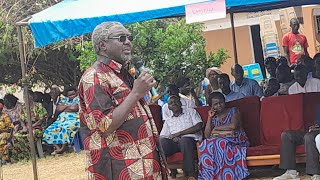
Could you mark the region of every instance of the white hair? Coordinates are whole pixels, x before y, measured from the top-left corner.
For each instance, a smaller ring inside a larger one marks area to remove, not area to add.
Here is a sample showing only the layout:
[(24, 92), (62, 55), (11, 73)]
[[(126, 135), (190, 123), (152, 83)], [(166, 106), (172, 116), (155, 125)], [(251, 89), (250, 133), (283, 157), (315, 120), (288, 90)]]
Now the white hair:
[(109, 31), (113, 26), (120, 25), (122, 26), (122, 24), (118, 22), (104, 22), (95, 27), (94, 31), (93, 31), (91, 39), (92, 39), (93, 48), (97, 54), (100, 50), (99, 44), (103, 41), (107, 41), (110, 32)]

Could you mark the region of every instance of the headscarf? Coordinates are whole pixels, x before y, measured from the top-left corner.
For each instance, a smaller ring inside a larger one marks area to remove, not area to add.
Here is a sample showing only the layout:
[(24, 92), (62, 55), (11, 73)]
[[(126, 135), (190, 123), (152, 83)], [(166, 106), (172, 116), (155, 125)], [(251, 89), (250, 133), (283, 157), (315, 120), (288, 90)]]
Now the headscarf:
[(217, 67), (210, 67), (212, 68), (208, 68), (206, 71), (206, 77), (208, 78), (210, 72), (213, 71), (214, 71), (218, 74), (222, 74), (222, 71)]

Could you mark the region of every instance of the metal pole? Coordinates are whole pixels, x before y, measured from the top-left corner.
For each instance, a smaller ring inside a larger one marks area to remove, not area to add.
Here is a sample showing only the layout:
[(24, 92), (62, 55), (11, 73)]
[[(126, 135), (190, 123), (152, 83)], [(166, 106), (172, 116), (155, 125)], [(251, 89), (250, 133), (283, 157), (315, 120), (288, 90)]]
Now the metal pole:
[(232, 34), (233, 46), (234, 54), (234, 58), (235, 64), (238, 64), (238, 55), (237, 51), (236, 38), (235, 30), (234, 21), (234, 13), (230, 11), (230, 13), (231, 26)]
[(27, 17), (23, 19), (20, 21), (16, 22), (16, 25), (21, 26), (25, 26), (29, 25), (29, 24), (28, 20), (32, 18), (31, 17), (30, 15), (29, 17)]
[(27, 120), (28, 124), (29, 140), (31, 151), (31, 156), (33, 168), (34, 180), (38, 180), (38, 176), (36, 159), (36, 155), (35, 144), (33, 134), (31, 117), (30, 106), (29, 102), (28, 85), (26, 78), (26, 68), (25, 59), (26, 59), (24, 51), (23, 37), (22, 30), (20, 25), (17, 25), (18, 38), (19, 44), (19, 49), (21, 66), (22, 74), (22, 80), (24, 99), (25, 103), (27, 112)]

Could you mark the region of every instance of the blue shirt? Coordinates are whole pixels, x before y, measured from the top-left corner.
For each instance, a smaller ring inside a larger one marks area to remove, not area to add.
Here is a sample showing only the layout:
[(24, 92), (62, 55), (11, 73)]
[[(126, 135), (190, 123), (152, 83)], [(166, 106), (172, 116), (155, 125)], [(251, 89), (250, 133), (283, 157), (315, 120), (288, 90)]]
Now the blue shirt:
[(246, 96), (242, 93), (240, 92), (236, 92), (232, 91), (227, 95), (223, 95), (225, 96), (225, 102), (228, 102), (240, 99)]
[(248, 96), (256, 96), (261, 97), (263, 96), (263, 92), (262, 89), (257, 82), (257, 81), (251, 79), (245, 78), (244, 78), (241, 85), (239, 86), (234, 82), (232, 82), (230, 87), (232, 91), (237, 92), (239, 92), (243, 94), (247, 97)]

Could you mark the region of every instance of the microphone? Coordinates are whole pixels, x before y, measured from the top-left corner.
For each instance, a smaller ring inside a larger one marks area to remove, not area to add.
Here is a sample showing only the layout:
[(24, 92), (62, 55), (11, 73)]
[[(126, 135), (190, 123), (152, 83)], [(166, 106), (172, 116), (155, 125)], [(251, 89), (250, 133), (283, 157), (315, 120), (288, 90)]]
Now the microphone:
[[(144, 62), (141, 58), (137, 57), (133, 57), (132, 60), (132, 62), (135, 68), (139, 70), (140, 74), (142, 71), (146, 71), (146, 68), (144, 66)], [(157, 91), (153, 86), (150, 91), (151, 91), (153, 101), (154, 100), (156, 99), (159, 98), (159, 95)]]

